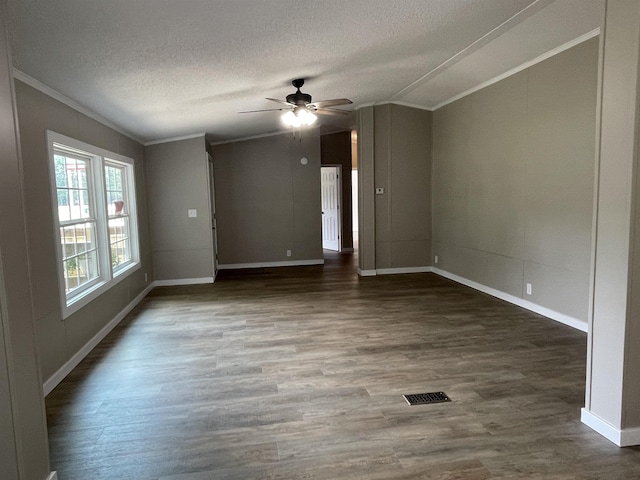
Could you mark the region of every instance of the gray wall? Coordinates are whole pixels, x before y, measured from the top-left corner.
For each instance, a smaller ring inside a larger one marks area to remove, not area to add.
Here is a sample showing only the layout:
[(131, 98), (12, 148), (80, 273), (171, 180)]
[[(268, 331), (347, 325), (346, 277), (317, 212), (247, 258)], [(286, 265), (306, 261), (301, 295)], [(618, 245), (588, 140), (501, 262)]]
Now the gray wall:
[(21, 168), (23, 164), (18, 154), (16, 134), (14, 95), (12, 89), (11, 66), (6, 39), (6, 4), (4, 0), (0, 4), (0, 478), (7, 480), (27, 479), (40, 480), (46, 478), (49, 472), (47, 436), (41, 376), (37, 360), (34, 322), (32, 310), (32, 292), (29, 281), (27, 241), (26, 242)]
[(368, 272), (374, 272), (376, 268), (375, 247), (375, 171), (375, 111), (374, 106), (358, 109), (356, 113), (357, 129), (357, 152), (358, 158), (357, 162), (358, 174), (358, 251), (359, 273)]
[[(589, 299), (589, 278), (593, 200), (595, 118), (597, 81), (598, 39), (594, 38), (517, 74), (440, 109), (434, 113), (433, 180), (433, 255), (439, 255), (438, 268), (575, 318), (586, 321)], [(526, 282), (532, 283), (533, 295), (525, 295)]]
[[(204, 136), (195, 138), (147, 146), (145, 152), (147, 160), (148, 192), (153, 263), (156, 280), (203, 279), (213, 277), (213, 256), (208, 174), (208, 161)], [(188, 218), (188, 209), (197, 209), (197, 218)]]
[[(42, 373), (45, 380), (54, 373), (146, 288), (143, 274), (148, 273), (148, 283), (154, 279), (151, 263), (147, 205), (145, 191), (144, 163), (143, 148), (140, 144), (21, 82), (16, 80), (16, 91), (22, 154), (24, 165), (24, 181), (32, 288), (34, 292), (33, 305)], [(108, 291), (66, 319), (62, 322), (55, 249), (54, 224), (46, 138), (47, 129), (134, 159), (135, 165), (141, 260), (142, 267)]]
[(375, 188), (384, 187), (384, 195), (375, 195), (376, 224), (376, 269), (416, 267), (423, 267), (431, 264), (431, 148), (432, 112), (393, 104), (375, 107)]
[[(373, 107), (366, 107), (358, 111), (358, 153), (360, 218), (359, 233), (360, 266), (361, 270), (374, 270), (428, 267), (431, 263), (431, 233), (432, 229), (431, 208), (431, 150), (432, 112), (394, 104), (386, 104)], [(375, 188), (384, 188), (384, 195), (374, 195)]]
[[(320, 137), (317, 129), (303, 131), (294, 138), (292, 133), (211, 146), (209, 150), (214, 162), (219, 261), (222, 265), (319, 260), (323, 258), (321, 231), (320, 148)], [(300, 163), (302, 156), (308, 159), (307, 166)], [(287, 249), (292, 251), (291, 257), (286, 256)]]
[(352, 200), (352, 180), (351, 176), (352, 168), (352, 155), (351, 132), (340, 132), (321, 136), (321, 161), (322, 165), (341, 165), (341, 177), (342, 213), (342, 231), (341, 244), (343, 249), (353, 249)]

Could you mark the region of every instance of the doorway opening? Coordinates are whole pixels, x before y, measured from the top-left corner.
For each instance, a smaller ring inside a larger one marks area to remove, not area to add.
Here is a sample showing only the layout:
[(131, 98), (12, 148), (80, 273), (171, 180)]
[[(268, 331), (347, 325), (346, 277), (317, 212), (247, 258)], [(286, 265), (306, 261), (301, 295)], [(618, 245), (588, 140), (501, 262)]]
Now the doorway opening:
[(218, 251), (216, 215), (215, 188), (215, 180), (213, 159), (209, 153), (208, 155), (208, 177), (210, 205), (210, 213), (212, 233), (212, 250), (213, 272), (214, 283), (217, 276), (218, 270)]
[(352, 200), (351, 204), (352, 208), (352, 235), (353, 251), (357, 253), (358, 247), (358, 233), (359, 229), (358, 226), (359, 218), (358, 211), (359, 207), (358, 202), (358, 165), (357, 158), (358, 160), (357, 141), (357, 131), (352, 129), (351, 134), (351, 180), (352, 184), (351, 186)]
[(341, 213), (341, 186), (342, 178), (340, 165), (321, 166), (321, 195), (322, 217), (322, 244), (323, 250), (329, 250), (337, 252), (341, 252), (341, 228), (342, 224)]

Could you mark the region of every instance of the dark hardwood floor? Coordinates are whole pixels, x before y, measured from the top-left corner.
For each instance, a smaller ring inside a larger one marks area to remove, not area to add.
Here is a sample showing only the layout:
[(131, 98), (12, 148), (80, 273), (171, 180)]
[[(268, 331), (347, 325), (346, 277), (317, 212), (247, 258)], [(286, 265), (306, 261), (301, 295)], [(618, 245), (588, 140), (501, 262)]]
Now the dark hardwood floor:
[[(586, 334), (429, 273), (358, 278), (351, 255), (329, 255), (325, 266), (221, 272), (215, 285), (157, 288), (46, 398), (52, 466), (63, 480), (106, 480), (355, 479), (378, 480), (527, 478), (532, 479), (640, 479), (640, 448), (619, 449), (578, 421), (584, 398)], [(401, 394), (445, 391), (453, 401), (436, 405), (408, 406)]]

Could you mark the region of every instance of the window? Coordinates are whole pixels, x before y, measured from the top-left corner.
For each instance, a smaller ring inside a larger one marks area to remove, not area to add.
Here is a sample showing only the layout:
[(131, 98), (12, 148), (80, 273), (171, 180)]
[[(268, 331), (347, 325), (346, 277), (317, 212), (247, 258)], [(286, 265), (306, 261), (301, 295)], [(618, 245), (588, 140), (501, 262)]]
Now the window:
[(63, 318), (67, 317), (139, 268), (139, 260), (133, 160), (49, 131), (48, 142), (50, 156), (54, 213), (56, 220), (56, 231)]

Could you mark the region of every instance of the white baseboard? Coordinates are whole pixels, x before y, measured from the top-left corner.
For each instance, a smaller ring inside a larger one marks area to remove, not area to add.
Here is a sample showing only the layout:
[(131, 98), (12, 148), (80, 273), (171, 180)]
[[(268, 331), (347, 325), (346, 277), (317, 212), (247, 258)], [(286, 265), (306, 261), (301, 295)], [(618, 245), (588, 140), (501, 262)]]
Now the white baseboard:
[(624, 447), (640, 445), (640, 428), (633, 428), (620, 430), (593, 413), (583, 408), (581, 411), (581, 421), (586, 425), (615, 444), (620, 447)]
[(365, 277), (370, 276), (376, 276), (376, 270), (361, 270), (359, 267), (358, 270), (358, 275), (361, 276)]
[(428, 273), (432, 271), (432, 267), (428, 266), (423, 266), (419, 267), (410, 267), (390, 268), (371, 270), (364, 270), (358, 269), (358, 275), (363, 276), (373, 276), (382, 275), (399, 274), (422, 273)]
[(152, 286), (172, 286), (191, 285), (213, 283), (214, 281), (214, 277), (202, 277), (200, 278), (172, 279), (170, 280), (156, 280)]
[(635, 446), (640, 445), (640, 428), (636, 427), (637, 428), (623, 429), (621, 432), (621, 440), (620, 447)]
[(98, 344), (104, 338), (113, 330), (135, 306), (139, 304), (146, 295), (153, 289), (155, 282), (148, 286), (115, 317), (106, 325), (93, 337), (75, 354), (59, 369), (50, 377), (45, 381), (43, 387), (45, 396), (49, 394)]
[(586, 333), (588, 329), (587, 322), (555, 311), (526, 300), (481, 284), (440, 269), (433, 267), (432, 272), (441, 276), (462, 284), (513, 304), (544, 316)]
[(325, 264), (324, 259), (314, 259), (310, 260), (283, 261), (279, 262), (266, 262), (248, 263), (226, 264), (217, 265), (220, 270), (240, 269), (259, 268), (266, 268), (290, 266), (298, 266), (321, 265)]
[(604, 420), (588, 411), (584, 407), (581, 410), (581, 422), (583, 423), (618, 446), (621, 446), (621, 431), (617, 429)]
[(428, 273), (432, 271), (432, 267), (426, 266), (419, 267), (410, 267), (394, 268), (376, 269), (375, 271), (377, 275), (399, 274), (420, 273)]
[(58, 480), (57, 473), (58, 472), (54, 471), (47, 476), (45, 480)]
[(377, 275), (397, 275), (405, 273), (428, 273), (432, 271), (431, 267), (402, 267), (398, 268), (378, 268), (375, 270), (364, 270), (358, 269), (358, 274), (362, 277), (374, 277)]

